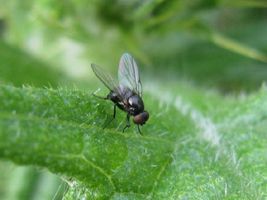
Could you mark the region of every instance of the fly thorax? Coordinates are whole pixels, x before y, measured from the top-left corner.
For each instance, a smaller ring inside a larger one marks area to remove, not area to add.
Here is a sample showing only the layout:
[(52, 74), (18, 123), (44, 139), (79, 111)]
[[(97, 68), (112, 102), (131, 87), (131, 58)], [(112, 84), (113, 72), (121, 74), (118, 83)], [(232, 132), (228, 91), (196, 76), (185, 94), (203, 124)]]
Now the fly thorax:
[(132, 96), (128, 99), (128, 101), (130, 114), (135, 115), (136, 115), (144, 111), (144, 104), (140, 96), (136, 95)]

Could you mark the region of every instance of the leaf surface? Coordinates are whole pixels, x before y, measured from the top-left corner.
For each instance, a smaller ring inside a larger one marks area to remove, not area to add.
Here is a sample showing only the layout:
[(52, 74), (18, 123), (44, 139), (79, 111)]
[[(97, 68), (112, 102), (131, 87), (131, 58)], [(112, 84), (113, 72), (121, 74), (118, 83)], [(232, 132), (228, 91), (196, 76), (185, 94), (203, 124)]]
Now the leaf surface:
[[(150, 112), (151, 117), (148, 123), (142, 129), (144, 136), (140, 136), (133, 127), (124, 134), (113, 128), (114, 124), (105, 129), (101, 128), (112, 113), (112, 104), (101, 101), (84, 92), (76, 90), (56, 89), (17, 88), (2, 85), (0, 91), (0, 157), (21, 164), (34, 165), (46, 168), (55, 173), (64, 175), (72, 184), (65, 198), (70, 199), (81, 197), (100, 199), (161, 199), (166, 198), (170, 199), (185, 198), (195, 199), (216, 198), (236, 198), (240, 199), (253, 198), (263, 199), (266, 195), (266, 171), (267, 155), (266, 144), (267, 140), (265, 135), (267, 117), (266, 88), (256, 94), (240, 99), (231, 97), (227, 98), (213, 93), (203, 93), (197, 90), (180, 86), (163, 92), (159, 87), (153, 86), (147, 88), (145, 99), (146, 107)], [(118, 121), (123, 119), (120, 112)]]

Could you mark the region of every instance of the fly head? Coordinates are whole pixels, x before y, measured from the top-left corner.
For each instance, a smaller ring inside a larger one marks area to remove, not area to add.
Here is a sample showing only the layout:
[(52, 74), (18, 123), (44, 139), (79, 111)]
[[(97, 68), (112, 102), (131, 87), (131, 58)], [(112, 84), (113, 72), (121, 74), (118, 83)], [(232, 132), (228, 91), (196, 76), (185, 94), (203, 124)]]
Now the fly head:
[(135, 124), (142, 125), (146, 123), (146, 122), (149, 118), (149, 113), (146, 111), (145, 111), (141, 113), (137, 115), (136, 114), (133, 118), (133, 121)]

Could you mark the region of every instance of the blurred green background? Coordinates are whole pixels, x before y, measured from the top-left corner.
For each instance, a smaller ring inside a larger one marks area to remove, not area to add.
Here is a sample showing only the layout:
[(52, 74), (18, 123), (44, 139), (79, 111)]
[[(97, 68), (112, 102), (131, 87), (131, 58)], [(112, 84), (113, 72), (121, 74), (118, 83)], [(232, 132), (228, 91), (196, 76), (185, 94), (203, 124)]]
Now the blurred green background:
[[(96, 89), (94, 83), (101, 85), (96, 79), (90, 69), (90, 63), (95, 62), (116, 75), (119, 58), (123, 52), (130, 52), (136, 59), (142, 72), (141, 77), (143, 82), (153, 82), (160, 84), (171, 82), (175, 85), (181, 83), (190, 84), (209, 90), (217, 90), (224, 94), (249, 93), (257, 90), (267, 78), (267, 0), (194, 0), (190, 1), (172, 0), (151, 0), (147, 1), (135, 0), (130, 1), (124, 0), (109, 1), (105, 0), (67, 0), (63, 1), (41, 0), (12, 0), (8, 1), (0, 0), (0, 84), (11, 84), (16, 86), (29, 85), (36, 87), (77, 87), (84, 88), (90, 92)], [(30, 167), (17, 167), (10, 163), (2, 161), (0, 165), (0, 199), (60, 199), (65, 190), (63, 182), (55, 175)]]

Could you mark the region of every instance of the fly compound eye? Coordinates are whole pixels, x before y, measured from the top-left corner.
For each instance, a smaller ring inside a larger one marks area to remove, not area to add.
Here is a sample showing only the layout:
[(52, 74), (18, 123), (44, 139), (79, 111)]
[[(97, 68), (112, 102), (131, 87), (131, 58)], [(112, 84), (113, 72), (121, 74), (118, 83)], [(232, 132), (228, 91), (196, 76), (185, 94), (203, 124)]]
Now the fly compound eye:
[(136, 124), (142, 125), (146, 123), (145, 122), (149, 119), (149, 113), (145, 111), (133, 117), (133, 122)]

